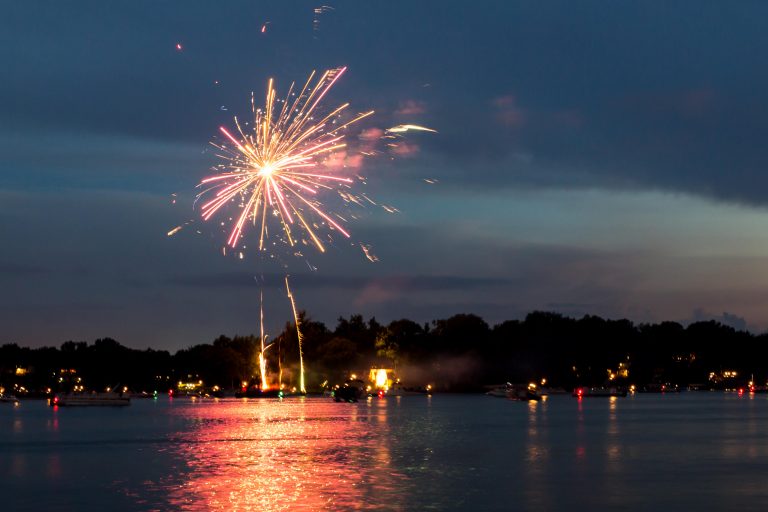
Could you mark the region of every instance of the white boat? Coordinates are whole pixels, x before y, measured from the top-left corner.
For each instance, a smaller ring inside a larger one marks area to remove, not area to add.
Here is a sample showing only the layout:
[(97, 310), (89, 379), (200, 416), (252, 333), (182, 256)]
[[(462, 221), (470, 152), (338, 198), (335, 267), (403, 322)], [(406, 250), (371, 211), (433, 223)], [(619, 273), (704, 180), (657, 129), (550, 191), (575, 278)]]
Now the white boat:
[(130, 405), (130, 398), (127, 394), (113, 393), (92, 393), (74, 394), (70, 393), (66, 394), (57, 395), (49, 402), (53, 406), (124, 406)]
[(503, 386), (498, 386), (494, 387), (484, 394), (490, 396), (502, 398), (507, 398), (509, 393), (513, 388), (511, 383), (507, 383)]
[(9, 395), (0, 393), (0, 403), (14, 403), (18, 402), (18, 399), (13, 395)]
[(396, 383), (391, 388), (387, 389), (384, 395), (387, 396), (401, 396), (420, 395), (422, 396), (431, 394), (431, 385), (424, 387), (404, 387), (400, 384)]

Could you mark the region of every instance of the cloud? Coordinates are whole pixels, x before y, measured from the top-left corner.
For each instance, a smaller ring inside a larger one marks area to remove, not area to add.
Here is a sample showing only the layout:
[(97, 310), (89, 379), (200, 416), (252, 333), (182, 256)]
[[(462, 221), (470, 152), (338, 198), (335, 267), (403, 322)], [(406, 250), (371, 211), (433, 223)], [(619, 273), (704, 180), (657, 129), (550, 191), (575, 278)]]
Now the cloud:
[(446, 276), (405, 276), (401, 275), (369, 280), (363, 284), (354, 301), (357, 306), (362, 307), (381, 304), (404, 298), (415, 292), (451, 291), (458, 290), (472, 290), (494, 288), (511, 285), (510, 280), (503, 278), (485, 278)]
[(661, 90), (644, 91), (637, 93), (629, 94), (619, 99), (618, 106), (638, 117), (648, 116), (653, 117), (676, 117), (681, 120), (700, 121), (703, 116), (716, 113), (717, 103), (717, 93), (712, 87), (703, 86)]
[(357, 307), (364, 307), (370, 305), (380, 304), (389, 302), (401, 297), (403, 290), (399, 290), (395, 287), (391, 286), (386, 286), (380, 281), (375, 281), (367, 283), (357, 295), (354, 302)]
[(154, 139), (117, 133), (71, 132), (59, 132), (51, 129), (37, 130), (26, 127), (10, 130), (6, 127), (0, 129), (0, 151), (8, 163), (0, 177), (0, 185), (7, 187), (27, 186), (31, 183), (39, 183), (49, 188), (69, 187), (73, 188), (152, 187), (202, 175), (212, 160), (212, 156), (203, 154), (207, 148), (203, 142), (197, 145), (170, 140)]
[(420, 101), (412, 100), (407, 100), (400, 103), (399, 108), (395, 111), (395, 115), (404, 116), (410, 116), (424, 114), (426, 111), (426, 107), (424, 103)]
[(496, 119), (502, 124), (509, 127), (517, 128), (522, 126), (526, 121), (526, 113), (518, 106), (516, 97), (511, 94), (494, 98), (492, 103), (496, 110)]
[(367, 141), (375, 141), (381, 138), (385, 133), (383, 129), (373, 127), (375, 128), (367, 128), (361, 131), (357, 138)]
[(712, 111), (715, 106), (715, 93), (713, 89), (708, 87), (697, 88), (684, 91), (680, 99), (679, 105), (682, 112), (690, 116), (698, 116), (706, 114)]
[(347, 169), (359, 169), (363, 166), (364, 160), (364, 155), (356, 153), (351, 153), (345, 150), (337, 150), (330, 154), (322, 163), (322, 165), (332, 170)]
[(552, 113), (552, 119), (554, 124), (561, 127), (570, 128), (581, 128), (585, 122), (583, 113), (577, 109), (561, 109), (563, 110), (558, 110)]
[(412, 157), (419, 153), (420, 147), (419, 145), (415, 143), (402, 140), (398, 140), (398, 141), (390, 145), (390, 151), (396, 155), (400, 157)]
[(697, 308), (693, 311), (692, 318), (687, 323), (709, 321), (713, 320), (722, 324), (733, 328), (738, 331), (745, 331), (749, 328), (746, 319), (731, 313), (725, 312), (719, 315), (709, 313), (702, 308)]
[[(416, 290), (433, 291), (487, 288), (508, 285), (510, 280), (503, 278), (470, 277), (442, 275), (433, 276), (421, 275), (394, 275), (376, 278), (361, 276), (337, 276), (315, 273), (290, 274), (290, 280), (298, 288), (316, 289), (320, 288), (361, 289), (368, 287), (399, 293)], [(285, 274), (255, 274), (244, 272), (223, 272), (220, 273), (176, 275), (168, 277), (165, 281), (169, 284), (178, 286), (210, 288), (243, 287), (253, 287), (256, 283), (271, 288), (284, 288)]]

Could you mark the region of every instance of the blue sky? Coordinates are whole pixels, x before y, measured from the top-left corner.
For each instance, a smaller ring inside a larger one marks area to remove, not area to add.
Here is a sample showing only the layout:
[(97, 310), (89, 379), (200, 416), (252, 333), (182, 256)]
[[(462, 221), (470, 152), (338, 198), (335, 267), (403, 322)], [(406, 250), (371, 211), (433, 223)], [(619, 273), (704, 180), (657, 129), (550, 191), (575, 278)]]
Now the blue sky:
[[(768, 280), (763, 271), (768, 260), (767, 163), (768, 71), (760, 58), (768, 49), (765, 2), (507, 2), (334, 2), (313, 27), (314, 2), (23, 2), (6, 5), (0, 21), (0, 281), (0, 341), (37, 345), (108, 336), (132, 346), (179, 348), (223, 334), (248, 333), (257, 330), (259, 281), (264, 285), (269, 332), (276, 333), (291, 314), (279, 281), (287, 271), (294, 277), (298, 305), (323, 322), (357, 312), (386, 321), (408, 316), (422, 322), (460, 312), (477, 312), (493, 323), (538, 309), (648, 321), (717, 318), (758, 331), (768, 329)], [(200, 222), (169, 239), (167, 230), (197, 215), (190, 205), (194, 187), (215, 161), (207, 146), (219, 127), (247, 111), (250, 92), (260, 95), (271, 76), (284, 86), (316, 70), (344, 65), (349, 69), (330, 97), (331, 104), (349, 101), (356, 110), (376, 109), (372, 127), (416, 121), (440, 132), (408, 136), (413, 155), (367, 160), (365, 192), (401, 210), (394, 216), (372, 208), (350, 225), (354, 241), (371, 244), (380, 261), (371, 264), (351, 242), (339, 242), (325, 254), (307, 254), (314, 273), (303, 259), (247, 254), (243, 260), (221, 257), (222, 233)]]

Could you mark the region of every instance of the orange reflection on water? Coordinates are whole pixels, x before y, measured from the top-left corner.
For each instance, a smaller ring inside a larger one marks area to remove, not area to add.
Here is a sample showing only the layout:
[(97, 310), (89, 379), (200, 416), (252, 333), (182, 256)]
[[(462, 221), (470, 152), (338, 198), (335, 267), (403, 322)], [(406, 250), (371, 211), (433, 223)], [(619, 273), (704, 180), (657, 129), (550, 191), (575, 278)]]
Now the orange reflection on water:
[(400, 509), (404, 475), (392, 469), (386, 400), (373, 400), (356, 404), (332, 403), (326, 399), (301, 399), (279, 400), (263, 400), (222, 401), (216, 404), (191, 404), (183, 411), (194, 427), (174, 438), (175, 448), (186, 464), (184, 484), (171, 488), (169, 499), (171, 506), (186, 510), (322, 510), (379, 508)]

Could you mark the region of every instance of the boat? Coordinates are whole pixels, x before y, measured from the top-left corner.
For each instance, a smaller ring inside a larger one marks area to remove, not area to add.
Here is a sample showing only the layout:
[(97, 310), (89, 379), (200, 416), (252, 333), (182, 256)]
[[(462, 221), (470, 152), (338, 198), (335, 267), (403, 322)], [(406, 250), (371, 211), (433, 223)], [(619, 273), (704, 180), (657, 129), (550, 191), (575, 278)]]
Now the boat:
[(580, 387), (574, 389), (572, 396), (577, 398), (588, 397), (623, 397), (627, 396), (627, 390), (623, 388), (613, 387)]
[(423, 387), (405, 387), (399, 384), (394, 384), (392, 388), (386, 390), (383, 396), (395, 396), (426, 395), (431, 395), (432, 391), (432, 386), (430, 385)]
[(82, 393), (79, 394), (73, 393), (62, 394), (54, 396), (50, 401), (50, 405), (55, 406), (126, 406), (130, 405), (130, 398), (127, 394), (111, 393), (90, 393), (92, 394)]
[(513, 387), (511, 383), (507, 382), (505, 385), (495, 386), (485, 393), (488, 396), (496, 397), (501, 398), (507, 398), (510, 391)]
[(564, 395), (568, 394), (565, 388), (559, 387), (543, 387), (543, 386), (539, 388), (539, 394), (543, 396), (554, 395)]
[(680, 389), (677, 384), (669, 383), (653, 383), (642, 387), (636, 390), (641, 393), (679, 393)]
[(258, 386), (252, 386), (244, 391), (236, 391), (234, 395), (237, 398), (280, 398), (284, 397), (286, 393), (284, 391), (277, 388), (265, 390), (261, 390)]
[(511, 400), (524, 401), (537, 401), (541, 399), (541, 395), (538, 390), (536, 384), (531, 383), (527, 387), (523, 386), (514, 386), (508, 391), (507, 398)]
[(503, 387), (497, 387), (499, 388), (494, 388), (484, 394), (488, 396), (503, 398), (507, 398), (507, 389)]
[(358, 379), (356, 380), (349, 380), (342, 386), (334, 390), (333, 397), (335, 402), (356, 402), (367, 395), (367, 391), (364, 382)]
[(14, 403), (18, 402), (17, 396), (5, 394), (0, 393), (0, 403)]
[(510, 383), (505, 384), (507, 385), (495, 387), (486, 393), (486, 395), (519, 401), (524, 400), (524, 401), (537, 400), (541, 399), (541, 394), (539, 393), (535, 384), (523, 385), (514, 385)]

